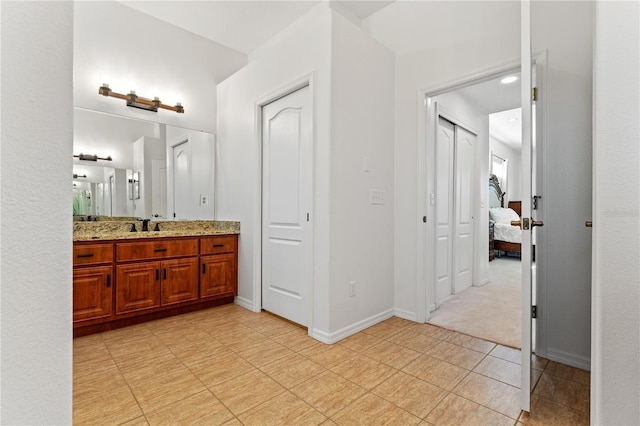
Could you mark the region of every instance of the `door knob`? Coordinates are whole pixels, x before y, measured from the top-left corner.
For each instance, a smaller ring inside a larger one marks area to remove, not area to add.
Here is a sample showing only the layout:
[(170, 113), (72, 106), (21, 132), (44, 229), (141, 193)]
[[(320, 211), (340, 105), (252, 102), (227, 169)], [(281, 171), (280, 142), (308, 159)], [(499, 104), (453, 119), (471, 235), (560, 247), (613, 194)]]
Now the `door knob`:
[(540, 226), (544, 226), (544, 223), (542, 221), (538, 221), (532, 220), (531, 222), (531, 226), (533, 227)]
[(511, 225), (514, 226), (521, 227), (521, 221), (519, 220), (517, 221), (511, 221)]
[(593, 222), (591, 221), (586, 221), (585, 224), (586, 227), (591, 228), (593, 226)]

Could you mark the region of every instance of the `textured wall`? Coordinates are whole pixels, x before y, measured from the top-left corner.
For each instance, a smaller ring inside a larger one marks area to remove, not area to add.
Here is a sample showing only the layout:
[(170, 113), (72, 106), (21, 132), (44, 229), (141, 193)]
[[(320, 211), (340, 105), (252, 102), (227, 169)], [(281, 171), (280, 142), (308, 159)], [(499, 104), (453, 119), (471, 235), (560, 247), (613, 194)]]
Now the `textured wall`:
[(1, 196), (1, 374), (2, 386), (0, 424), (70, 424), (72, 419), (72, 330), (71, 325), (72, 291), (71, 265), (72, 231), (71, 215), (72, 197), (70, 177), (72, 166), (72, 86), (73, 2), (1, 2), (1, 41), (2, 45), (1, 82), (2, 93)]

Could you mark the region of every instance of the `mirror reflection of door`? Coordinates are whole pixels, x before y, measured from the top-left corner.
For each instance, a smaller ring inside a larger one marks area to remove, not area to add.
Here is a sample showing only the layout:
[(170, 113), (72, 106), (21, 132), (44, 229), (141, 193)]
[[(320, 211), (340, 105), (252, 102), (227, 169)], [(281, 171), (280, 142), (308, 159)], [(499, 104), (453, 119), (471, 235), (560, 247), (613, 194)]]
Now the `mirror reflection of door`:
[(173, 210), (174, 208), (173, 216), (175, 220), (187, 219), (189, 216), (188, 208), (190, 195), (190, 151), (189, 140), (185, 141), (173, 147)]
[(165, 219), (167, 216), (167, 166), (165, 160), (152, 159), (152, 180), (153, 184), (152, 189), (152, 218), (156, 219)]

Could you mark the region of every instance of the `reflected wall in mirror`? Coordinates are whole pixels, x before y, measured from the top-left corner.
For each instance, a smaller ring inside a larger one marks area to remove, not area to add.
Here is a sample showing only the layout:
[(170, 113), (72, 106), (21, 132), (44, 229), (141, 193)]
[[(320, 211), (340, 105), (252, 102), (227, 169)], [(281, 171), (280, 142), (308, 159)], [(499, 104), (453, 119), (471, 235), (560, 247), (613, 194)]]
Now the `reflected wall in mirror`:
[[(78, 215), (132, 216), (159, 220), (214, 219), (214, 167), (215, 135), (203, 132), (74, 107), (74, 154), (82, 153), (102, 157), (112, 156), (113, 161), (84, 161), (74, 158), (74, 198), (73, 213)], [(176, 146), (185, 147), (186, 156), (180, 164), (180, 170), (174, 171), (172, 159)], [(177, 172), (180, 179), (173, 178)]]

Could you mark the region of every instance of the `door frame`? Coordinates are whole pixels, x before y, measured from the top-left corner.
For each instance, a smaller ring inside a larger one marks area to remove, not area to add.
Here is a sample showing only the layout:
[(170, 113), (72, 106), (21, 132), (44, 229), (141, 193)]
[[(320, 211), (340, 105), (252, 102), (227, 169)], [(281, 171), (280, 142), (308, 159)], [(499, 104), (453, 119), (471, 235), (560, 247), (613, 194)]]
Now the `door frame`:
[(253, 285), (253, 299), (251, 310), (255, 312), (260, 312), (262, 308), (262, 241), (263, 237), (262, 220), (263, 201), (262, 196), (263, 185), (262, 150), (262, 108), (268, 104), (286, 96), (298, 90), (308, 86), (311, 106), (310, 123), (312, 149), (311, 150), (311, 187), (312, 193), (310, 197), (311, 203), (309, 207), (311, 219), (309, 234), (309, 270), (310, 288), (308, 304), (308, 334), (311, 335), (314, 327), (314, 279), (315, 261), (314, 238), (314, 228), (315, 208), (314, 204), (315, 170), (316, 132), (314, 116), (316, 96), (315, 89), (315, 72), (302, 76), (269, 92), (254, 102), (254, 137), (256, 152), (254, 164), (257, 171), (256, 175), (254, 199), (254, 209), (253, 226), (255, 230), (252, 243), (254, 252), (253, 261), (254, 280)]
[(189, 193), (191, 193), (192, 154), (191, 151), (191, 140), (190, 135), (186, 134), (176, 138), (172, 141), (167, 143), (167, 190), (167, 216), (166, 220), (174, 221), (178, 219), (174, 216), (175, 212), (174, 174), (175, 172), (173, 163), (174, 157), (174, 151), (177, 146), (187, 143), (189, 147)]
[[(520, 57), (489, 68), (479, 70), (417, 91), (416, 96), (416, 109), (418, 113), (416, 150), (417, 154), (417, 195), (416, 234), (417, 238), (416, 269), (416, 321), (420, 323), (429, 322), (431, 308), (435, 306), (435, 249), (434, 245), (435, 231), (435, 210), (429, 201), (429, 193), (435, 193), (435, 167), (432, 153), (435, 145), (436, 129), (435, 103), (433, 97), (506, 75), (520, 70)], [(537, 162), (537, 171), (538, 193), (546, 194), (546, 151), (544, 147), (546, 140), (546, 104), (547, 49), (532, 54), (532, 61), (535, 65), (538, 100), (536, 102), (537, 115), (543, 119), (536, 121), (536, 147), (539, 151), (536, 156), (541, 160)], [(546, 294), (545, 241), (543, 232), (538, 232), (536, 244), (539, 248), (536, 255), (536, 265), (537, 281), (536, 298), (539, 304), (543, 301)], [(544, 309), (539, 309), (536, 324), (536, 352), (543, 356), (546, 352), (546, 318)], [(480, 230), (476, 221), (475, 229)], [(441, 112), (443, 107), (439, 107), (437, 112)], [(474, 270), (478, 269), (474, 260)], [(483, 202), (481, 198), (475, 202)]]

